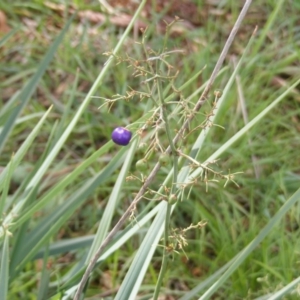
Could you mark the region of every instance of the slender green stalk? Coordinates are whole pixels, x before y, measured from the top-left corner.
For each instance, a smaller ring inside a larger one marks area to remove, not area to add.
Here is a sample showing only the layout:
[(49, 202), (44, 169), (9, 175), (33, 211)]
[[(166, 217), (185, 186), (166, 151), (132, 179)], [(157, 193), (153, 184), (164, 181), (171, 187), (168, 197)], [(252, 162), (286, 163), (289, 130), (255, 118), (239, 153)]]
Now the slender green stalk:
[(176, 195), (176, 186), (178, 174), (178, 158), (177, 151), (173, 142), (173, 138), (171, 132), (166, 109), (165, 103), (163, 97), (162, 87), (160, 79), (157, 79), (158, 94), (161, 105), (163, 121), (164, 121), (168, 140), (173, 158), (173, 178), (172, 185), (170, 190), (169, 199), (167, 206), (165, 223), (164, 238), (163, 258), (161, 267), (158, 279), (154, 293), (153, 299), (156, 300), (158, 299), (159, 293), (162, 283), (167, 267), (168, 259), (169, 237), (169, 228), (171, 213), (172, 201)]
[(169, 202), (175, 195), (176, 191), (176, 187), (178, 172), (178, 156), (176, 148), (174, 143), (173, 140), (169, 123), (168, 116), (166, 109), (166, 106), (163, 98), (163, 94), (162, 90), (161, 81), (159, 78), (157, 82), (158, 84), (158, 89), (159, 99), (161, 104), (163, 120), (165, 124), (165, 127), (168, 140), (173, 158), (173, 166), (174, 170), (173, 175), (173, 181), (170, 193)]
[(164, 241), (163, 256), (162, 263), (158, 279), (156, 285), (153, 297), (153, 300), (157, 300), (159, 295), (160, 290), (163, 280), (167, 268), (168, 258), (168, 253), (167, 249), (169, 236), (169, 229), (171, 210), (172, 204), (168, 203), (166, 213), (165, 227), (164, 234)]

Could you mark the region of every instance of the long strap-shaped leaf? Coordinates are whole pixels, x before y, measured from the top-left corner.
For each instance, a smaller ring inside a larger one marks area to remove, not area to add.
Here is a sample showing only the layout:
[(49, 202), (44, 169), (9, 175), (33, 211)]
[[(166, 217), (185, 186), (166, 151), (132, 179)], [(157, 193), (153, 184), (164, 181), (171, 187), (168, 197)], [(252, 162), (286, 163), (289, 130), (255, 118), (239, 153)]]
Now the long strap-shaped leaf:
[(126, 275), (118, 292), (114, 300), (135, 299), (141, 284), (150, 262), (164, 229), (165, 214), (167, 204), (166, 202), (158, 204), (161, 208), (158, 213), (152, 224), (148, 230), (146, 235), (133, 261), (129, 270)]
[[(14, 167), (12, 171), (18, 166), (23, 158), (27, 152), (32, 143), (40, 131), (41, 128), (43, 124), (50, 112), (52, 107), (50, 107), (27, 137), (26, 139), (19, 148), (17, 152), (15, 153), (13, 161), (14, 161)], [(0, 191), (1, 191), (5, 180), (9, 169), (11, 164), (11, 161), (1, 173), (0, 176)], [(4, 206), (4, 202), (0, 204), (0, 206)], [(0, 209), (0, 212), (2, 216), (2, 209)]]
[[(294, 290), (296, 286), (299, 285), (300, 281), (300, 277), (298, 277), (287, 285), (275, 293), (274, 294), (270, 294), (254, 299), (257, 300), (267, 299), (270, 300), (278, 300), (284, 298), (282, 297), (292, 292), (293, 288)], [(298, 294), (299, 296), (299, 293)]]
[(107, 203), (100, 222), (98, 228), (94, 241), (91, 247), (88, 255), (86, 261), (87, 264), (95, 253), (105, 237), (110, 227), (112, 219), (121, 195), (121, 191), (125, 181), (126, 181), (126, 177), (129, 169), (131, 165), (132, 160), (135, 154), (136, 144), (137, 146), (138, 139), (136, 138), (131, 144), (131, 146), (126, 156), (126, 158), (115, 184)]
[(5, 35), (5, 36), (0, 39), (0, 47), (1, 47), (15, 34), (19, 29), (20, 28), (16, 28), (12, 30)]
[(3, 247), (2, 247), (0, 270), (0, 300), (5, 300), (7, 299), (8, 289), (9, 283), (8, 285), (9, 279), (9, 236), (10, 234), (7, 230), (4, 239)]

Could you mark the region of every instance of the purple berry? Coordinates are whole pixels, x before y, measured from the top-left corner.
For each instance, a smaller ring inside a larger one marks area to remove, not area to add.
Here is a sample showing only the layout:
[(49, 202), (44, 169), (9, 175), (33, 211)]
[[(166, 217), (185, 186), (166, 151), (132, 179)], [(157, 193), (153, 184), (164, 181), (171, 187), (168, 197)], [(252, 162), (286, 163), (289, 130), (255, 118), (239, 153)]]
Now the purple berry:
[(123, 146), (124, 146), (128, 145), (131, 139), (132, 135), (132, 133), (128, 130), (126, 128), (120, 127), (118, 127), (114, 129), (111, 136), (113, 141), (117, 144)]

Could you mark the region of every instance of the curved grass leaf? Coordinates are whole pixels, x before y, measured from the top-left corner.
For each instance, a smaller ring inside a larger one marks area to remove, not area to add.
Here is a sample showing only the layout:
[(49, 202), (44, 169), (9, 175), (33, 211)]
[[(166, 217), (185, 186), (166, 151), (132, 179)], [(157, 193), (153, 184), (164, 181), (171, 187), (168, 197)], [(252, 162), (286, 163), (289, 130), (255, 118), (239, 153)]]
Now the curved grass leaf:
[(9, 236), (10, 234), (7, 230), (4, 239), (1, 256), (0, 275), (0, 300), (7, 300), (9, 281)]
[(126, 180), (126, 176), (131, 165), (135, 152), (138, 140), (137, 137), (133, 142), (126, 156), (126, 158), (122, 168), (117, 179), (105, 208), (105, 209), (100, 222), (98, 228), (94, 241), (90, 250), (87, 258), (86, 263), (88, 263), (95, 253), (106, 236), (111, 224), (112, 219), (116, 208), (120, 199), (121, 194), (121, 190)]
[(268, 19), (266, 24), (262, 30), (262, 31), (259, 36), (259, 38), (255, 46), (254, 45), (253, 53), (255, 54), (259, 51), (265, 40), (273, 24), (277, 18), (279, 13), (280, 13), (282, 6), (285, 2), (284, 0), (278, 0), (280, 1), (276, 1), (276, 6), (272, 13)]
[(131, 265), (119, 289), (117, 294), (114, 299), (116, 300), (129, 299), (135, 299), (145, 274), (151, 261), (153, 255), (155, 251), (164, 229), (165, 216), (167, 203), (162, 201), (159, 205), (160, 209), (157, 215), (152, 224), (149, 228), (145, 237), (137, 252)]
[(0, 181), (0, 194), (1, 192), (0, 201), (0, 216), (2, 216), (4, 215), (4, 211), (5, 205), (7, 205), (8, 194), (11, 181), (12, 174), (15, 168), (15, 160), (13, 155), (9, 163), (3, 172), (5, 171), (6, 175), (3, 180), (3, 184), (2, 185)]
[[(267, 297), (264, 299), (272, 300), (276, 300), (283, 299), (284, 296), (290, 294), (293, 289), (295, 289), (296, 286), (299, 285), (300, 281), (300, 277), (298, 277), (290, 283), (275, 293), (271, 295), (270, 294), (262, 297)], [(297, 295), (299, 295), (299, 292), (297, 292)], [(259, 299), (254, 299), (257, 300)]]
[(43, 260), (43, 264), (41, 277), (39, 283), (39, 287), (38, 291), (37, 300), (40, 300), (47, 299), (48, 292), (49, 288), (50, 276), (50, 272), (47, 268), (47, 264), (49, 255), (49, 247), (47, 247), (47, 249), (44, 254)]
[(18, 117), (26, 105), (29, 101), (34, 92), (37, 87), (40, 80), (44, 74), (49, 65), (52, 60), (68, 29), (73, 19), (72, 17), (67, 23), (45, 55), (44, 59), (41, 62), (36, 72), (33, 76), (23, 88), (18, 96), (19, 96), (19, 104), (11, 112), (8, 119), (5, 124), (0, 134), (0, 153), (1, 153), (7, 139), (9, 135), (15, 124)]
[(15, 34), (19, 29), (20, 28), (16, 28), (14, 29), (9, 32), (4, 36), (0, 39), (0, 47), (1, 47)]
[[(77, 250), (82, 248), (89, 247), (91, 246), (95, 237), (95, 235), (91, 235), (87, 236), (84, 236), (76, 238), (59, 240), (60, 241), (55, 242), (49, 246), (49, 256), (53, 256), (68, 252)], [(35, 255), (34, 259), (39, 259), (43, 258), (45, 253), (45, 249), (43, 248)]]
[(231, 260), (222, 267), (208, 278), (203, 281), (198, 285), (178, 300), (190, 300), (195, 298), (195, 296), (199, 295), (200, 292), (208, 286), (212, 285), (217, 279), (219, 277), (225, 272), (234, 261), (235, 257)]
[[(18, 166), (32, 144), (32, 143), (38, 134), (45, 120), (49, 114), (52, 108), (51, 106), (44, 114), (40, 121), (38, 123), (30, 133), (22, 144), (18, 150), (14, 155), (14, 167), (12, 171), (14, 171), (17, 166)], [(10, 162), (7, 167), (1, 172), (0, 177), (0, 190), (2, 189), (2, 185), (7, 174), (9, 168)]]

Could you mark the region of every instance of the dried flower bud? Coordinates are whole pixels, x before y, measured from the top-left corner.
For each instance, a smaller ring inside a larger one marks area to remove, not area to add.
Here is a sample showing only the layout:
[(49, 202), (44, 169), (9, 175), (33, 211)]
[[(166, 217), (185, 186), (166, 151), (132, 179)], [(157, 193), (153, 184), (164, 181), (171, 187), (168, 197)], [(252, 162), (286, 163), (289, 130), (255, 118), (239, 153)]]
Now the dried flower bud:
[(218, 90), (214, 91), (214, 93), (215, 97), (220, 98), (221, 98), (222, 94), (222, 91)]
[(175, 204), (177, 202), (177, 198), (176, 194), (171, 194), (169, 198), (169, 200), (168, 200), (171, 205)]

